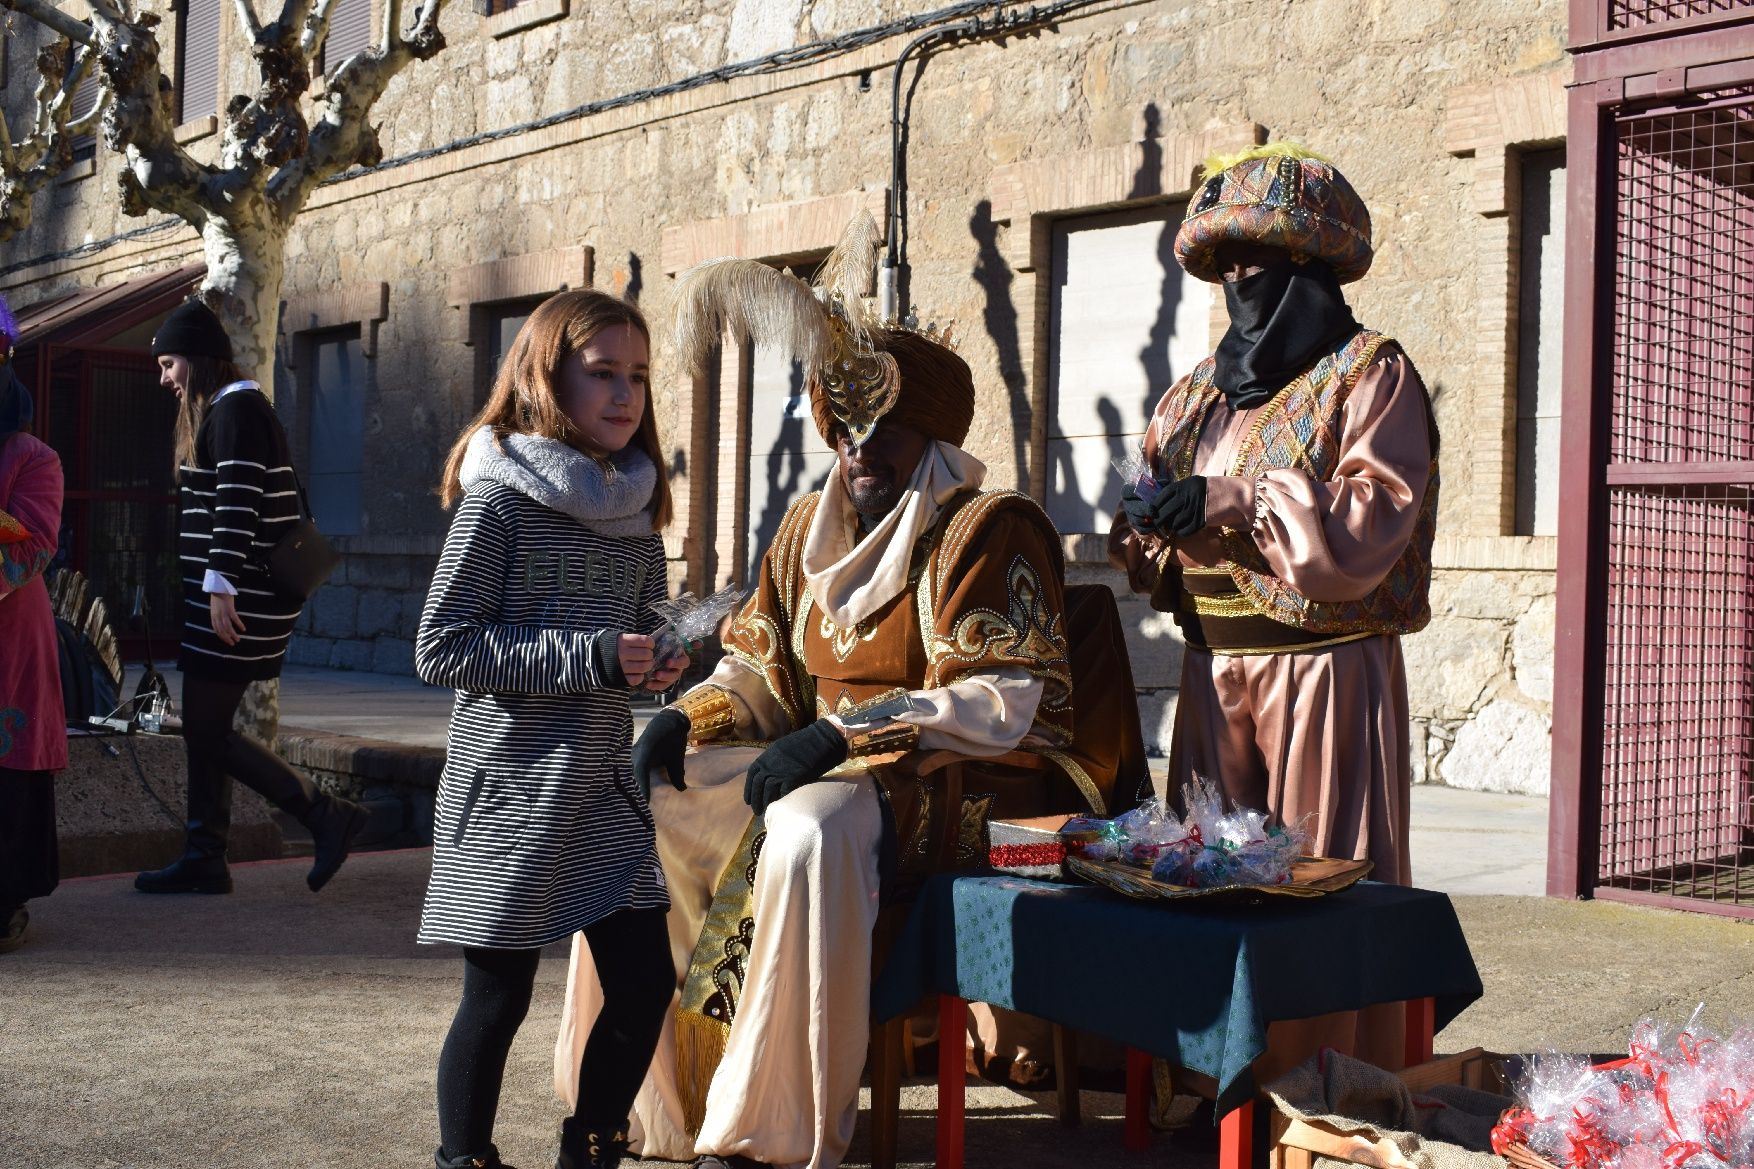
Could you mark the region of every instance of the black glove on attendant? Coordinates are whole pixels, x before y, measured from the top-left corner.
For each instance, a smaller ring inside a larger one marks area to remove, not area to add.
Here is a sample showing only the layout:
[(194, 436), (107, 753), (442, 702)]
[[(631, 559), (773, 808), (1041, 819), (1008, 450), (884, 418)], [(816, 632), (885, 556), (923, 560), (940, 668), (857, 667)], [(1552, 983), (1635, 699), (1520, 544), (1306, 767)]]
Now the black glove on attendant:
[(686, 790), (684, 779), (684, 762), (691, 725), (687, 715), (676, 709), (664, 709), (654, 716), (633, 746), (631, 756), (632, 773), (643, 796), (649, 805), (655, 771), (662, 768), (675, 790)]
[(1179, 537), (1191, 536), (1205, 527), (1206, 497), (1206, 480), (1204, 476), (1192, 476), (1163, 485), (1150, 500), (1142, 498), (1132, 484), (1127, 485), (1122, 494), (1121, 506), (1133, 528), (1142, 534), (1173, 535)]
[(820, 780), (825, 773), (846, 759), (849, 745), (840, 730), (824, 718), (774, 741), (751, 765), (746, 775), (744, 799), (757, 815), (763, 815), (771, 804), (803, 786)]

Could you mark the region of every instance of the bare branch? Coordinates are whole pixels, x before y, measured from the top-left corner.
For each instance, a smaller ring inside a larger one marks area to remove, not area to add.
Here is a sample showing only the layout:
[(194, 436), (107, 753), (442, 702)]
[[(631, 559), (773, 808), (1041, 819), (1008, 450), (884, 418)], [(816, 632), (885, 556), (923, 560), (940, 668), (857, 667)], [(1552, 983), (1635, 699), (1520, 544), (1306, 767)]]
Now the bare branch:
[(102, 92), (93, 108), (76, 120), (72, 118), (75, 94), (91, 72), (95, 56), (94, 46), (61, 39), (43, 47), (37, 58), (39, 80), (33, 92), (33, 123), (29, 136), (15, 144), (4, 116), (0, 112), (0, 239), (8, 239), (29, 225), (34, 197), (73, 162), (73, 141), (89, 133), (107, 104), (107, 94)]
[(437, 23), (444, 0), (424, 0), (416, 26), (405, 34), (393, 30), (400, 19), (394, 0), (386, 0), (387, 35), (392, 41), (387, 49), (381, 44), (360, 52), (330, 71), (305, 154), (281, 169), (269, 182), (268, 195), (285, 222), (291, 220), (320, 183), (355, 166), (372, 167), (382, 160), (382, 147), (370, 118), (371, 111), (392, 80), (411, 62), (428, 60), (446, 45)]
[(329, 22), (334, 0), (318, 0), (305, 18), (301, 40), (301, 49), (307, 62), (314, 63), (326, 40)]
[(251, 0), (233, 0), (240, 26), (243, 30), (248, 40), (253, 43), (260, 40), (262, 33), (262, 27)]
[(401, 0), (383, 0), (383, 23), (378, 43), (381, 52), (388, 54), (396, 47), (400, 40), (401, 8)]
[(83, 44), (91, 44), (95, 38), (92, 24), (77, 19), (61, 11), (45, 0), (0, 0), (0, 6), (35, 20), (65, 38)]

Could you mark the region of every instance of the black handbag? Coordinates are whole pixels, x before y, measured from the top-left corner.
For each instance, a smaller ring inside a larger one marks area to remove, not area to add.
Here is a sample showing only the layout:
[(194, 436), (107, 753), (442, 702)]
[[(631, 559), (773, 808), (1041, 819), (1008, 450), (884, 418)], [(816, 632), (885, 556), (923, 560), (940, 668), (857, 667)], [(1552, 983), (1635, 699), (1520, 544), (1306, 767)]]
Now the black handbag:
[(267, 573), (275, 589), (283, 598), (303, 603), (326, 581), (342, 558), (316, 526), (303, 486), (294, 471), (300, 509), (299, 516), (291, 529), (269, 550), (266, 560)]

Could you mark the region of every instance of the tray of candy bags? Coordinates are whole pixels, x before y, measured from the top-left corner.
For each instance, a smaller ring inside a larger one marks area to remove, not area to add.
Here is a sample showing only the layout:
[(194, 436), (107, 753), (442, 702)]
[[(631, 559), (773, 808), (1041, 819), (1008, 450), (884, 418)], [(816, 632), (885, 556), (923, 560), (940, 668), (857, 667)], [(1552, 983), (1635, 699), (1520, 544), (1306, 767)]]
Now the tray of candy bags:
[(1754, 1026), (1743, 1025), (1722, 1034), (1700, 1024), (1701, 1007), (1683, 1028), (1670, 1028), (1647, 1018), (1633, 1030), (1627, 1059), (1597, 1064), (1582, 1056), (1547, 1054), (1533, 1057), (1517, 1086), (1518, 1105), (1504, 1113), (1492, 1135), (1493, 1151), (1520, 1169), (1747, 1169), (1754, 1164)]
[(1317, 897), (1352, 886), (1369, 874), (1371, 862), (1307, 856), (1309, 838), (1303, 823), (1289, 826), (1270, 825), (1265, 812), (1245, 809), (1226, 810), (1221, 793), (1209, 782), (1196, 776), (1183, 791), (1184, 816), (1179, 816), (1157, 797), (1115, 820), (1074, 818), (1059, 833), (1066, 846), (1065, 870), (1071, 875), (1135, 898), (1157, 900), (1204, 898), (1257, 902), (1269, 897)]

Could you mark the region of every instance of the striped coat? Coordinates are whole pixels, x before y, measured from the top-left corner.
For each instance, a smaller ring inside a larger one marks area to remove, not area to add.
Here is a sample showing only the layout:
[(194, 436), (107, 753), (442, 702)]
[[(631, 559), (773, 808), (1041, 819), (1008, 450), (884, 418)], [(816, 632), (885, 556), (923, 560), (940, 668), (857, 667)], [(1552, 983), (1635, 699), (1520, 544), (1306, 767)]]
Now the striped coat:
[[(179, 468), (179, 550), (184, 599), (179, 670), (234, 681), (278, 678), (301, 603), (278, 596), (267, 576), (266, 554), (298, 520), (299, 501), (285, 433), (268, 399), (256, 390), (234, 390), (213, 401), (197, 435), (195, 465)], [(217, 572), (238, 591), (236, 607), (246, 631), (236, 646), (225, 646), (212, 630), (204, 578), (208, 568)]]
[(457, 689), (435, 817), (433, 861), (418, 941), (504, 948), (534, 948), (565, 937), (620, 909), (668, 907), (650, 814), (632, 778), (630, 690), (598, 676), (592, 651), (597, 640), (658, 627), (651, 605), (667, 595), (662, 542), (656, 534), (630, 538), (607, 537), (499, 482), (472, 485), (458, 505), (427, 600), (416, 646), (416, 668), (423, 680)]

